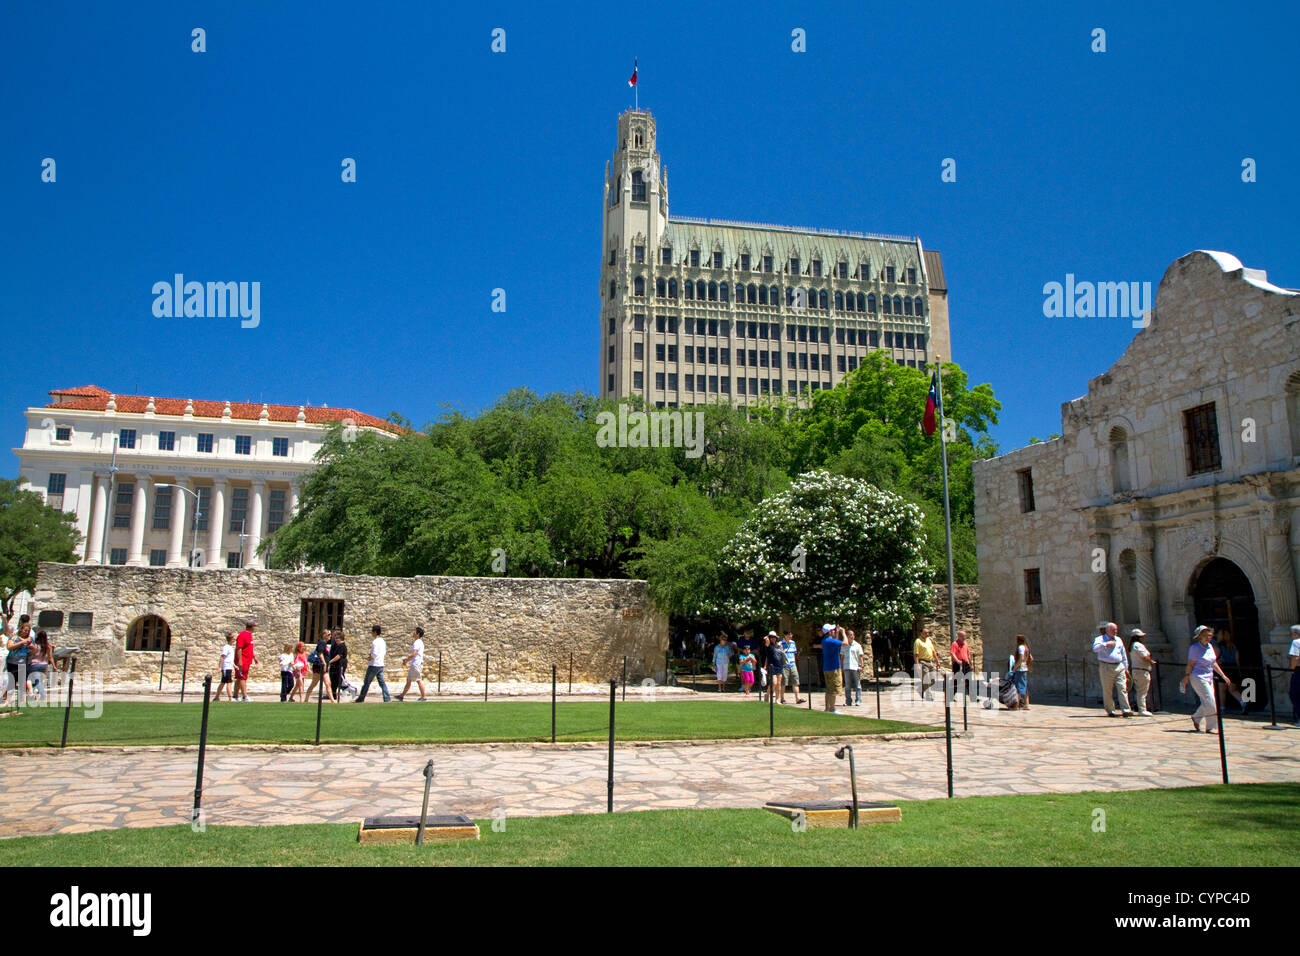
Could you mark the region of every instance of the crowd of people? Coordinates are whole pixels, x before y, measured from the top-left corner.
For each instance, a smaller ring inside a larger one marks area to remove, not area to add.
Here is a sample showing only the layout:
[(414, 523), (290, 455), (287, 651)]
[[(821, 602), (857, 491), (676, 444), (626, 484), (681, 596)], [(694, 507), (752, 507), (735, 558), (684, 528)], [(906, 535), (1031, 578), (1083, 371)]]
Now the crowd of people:
[[(711, 654), (719, 693), (727, 689), (733, 665), (739, 677), (738, 692), (748, 695), (766, 692), (785, 705), (788, 689), (793, 688), (796, 705), (805, 702), (799, 693), (798, 648), (791, 631), (782, 638), (773, 630), (761, 639), (746, 630), (733, 643), (725, 633), (719, 636)], [(1105, 711), (1110, 717), (1154, 716), (1147, 706), (1155, 661), (1140, 627), (1131, 629), (1127, 645), (1114, 622), (1101, 622), (1090, 649), (1096, 658)], [(1194, 732), (1216, 733), (1219, 713), (1214, 697), (1214, 676), (1222, 680), (1225, 691), (1245, 714), (1249, 701), (1242, 692), (1235, 645), (1230, 632), (1202, 625), (1194, 630), (1179, 690), (1192, 689), (1200, 703), (1191, 717)], [(828, 622), (814, 637), (813, 653), (820, 655), (826, 711), (836, 714), (841, 693), (847, 708), (861, 705), (861, 673), (865, 650), (852, 631)], [(1027, 636), (1017, 633), (1007, 660), (1007, 678), (1014, 690), (1004, 697), (1005, 706), (1016, 711), (1030, 709), (1029, 679), (1034, 659)], [(928, 628), (922, 627), (912, 646), (913, 673), (923, 699), (932, 699), (933, 685), (940, 679), (941, 657)], [(948, 649), (949, 667), (958, 687), (968, 694), (976, 682), (968, 633), (960, 629)], [(1294, 726), (1300, 726), (1300, 625), (1292, 625), (1289, 653), (1290, 677), (1289, 693)]]
[(45, 700), (48, 694), (47, 683), (54, 660), (54, 647), (46, 630), (34, 630), (30, 615), (21, 614), (16, 629), (11, 619), (6, 619), (0, 627), (0, 637), (4, 650), (4, 669), (0, 673), (0, 706), (8, 705), (10, 693), (14, 693), (19, 703)]
[[(424, 657), (424, 629), (417, 626), (412, 633), (410, 651), (401, 661), (406, 668), (406, 682), (401, 694), (391, 695), (385, 679), (387, 644), (380, 625), (373, 625), (366, 670), (359, 693), (347, 680), (348, 642), (341, 628), (326, 629), (312, 650), (303, 642), (284, 643), (279, 659), (281, 680), (280, 697), (281, 702), (310, 701), (316, 695), (335, 703), (342, 702), (344, 693), (355, 693), (354, 702), (364, 702), (372, 683), (378, 684), (385, 703), (395, 700), (403, 701), (414, 684), (418, 689), (421, 701), (428, 699), (422, 673)], [(215, 698), (220, 701), (223, 693), (228, 701), (249, 702), (247, 686), (251, 667), (258, 662), (254, 634), (258, 622), (249, 619), (239, 633), (228, 632), (218, 660), (218, 668), (221, 675)]]

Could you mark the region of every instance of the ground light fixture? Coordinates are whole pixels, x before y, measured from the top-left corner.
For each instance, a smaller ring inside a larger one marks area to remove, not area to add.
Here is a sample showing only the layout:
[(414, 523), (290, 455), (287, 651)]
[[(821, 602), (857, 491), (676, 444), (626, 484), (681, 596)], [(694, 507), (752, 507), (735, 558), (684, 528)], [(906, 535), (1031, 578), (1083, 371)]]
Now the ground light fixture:
[(852, 745), (846, 744), (837, 749), (835, 755), (837, 759), (844, 759), (847, 753), (850, 769), (852, 800), (852, 809), (849, 824), (850, 828), (858, 829), (858, 798), (856, 784), (856, 775)]

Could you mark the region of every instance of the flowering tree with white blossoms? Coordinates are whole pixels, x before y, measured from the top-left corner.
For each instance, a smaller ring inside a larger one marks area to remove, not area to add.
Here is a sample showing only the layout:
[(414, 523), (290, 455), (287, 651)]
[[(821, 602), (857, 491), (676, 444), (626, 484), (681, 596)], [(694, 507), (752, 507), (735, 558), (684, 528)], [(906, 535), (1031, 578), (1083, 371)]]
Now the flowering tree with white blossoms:
[(914, 617), (929, 610), (931, 570), (924, 557), (925, 536), (921, 508), (863, 481), (818, 470), (797, 477), (787, 491), (765, 498), (722, 549), (718, 563), (723, 595), (717, 610), (736, 620), (772, 620), (784, 612), (801, 621), (874, 622), (879, 626), (910, 625)]

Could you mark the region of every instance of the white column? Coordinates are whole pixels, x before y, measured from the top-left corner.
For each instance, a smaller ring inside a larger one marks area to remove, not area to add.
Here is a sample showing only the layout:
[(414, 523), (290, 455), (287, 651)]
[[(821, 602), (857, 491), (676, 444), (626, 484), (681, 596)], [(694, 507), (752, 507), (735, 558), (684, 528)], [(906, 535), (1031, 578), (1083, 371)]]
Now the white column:
[(189, 563), (183, 549), (188, 526), (187, 517), (189, 480), (181, 479), (173, 482), (170, 533), (166, 567), (185, 567)]
[(147, 564), (143, 552), (146, 521), (148, 517), (150, 480), (148, 476), (136, 475), (130, 528), (130, 544), (126, 563), (131, 566), (141, 566)]
[(295, 517), (298, 511), (299, 499), (299, 489), (296, 482), (291, 482), (289, 487), (288, 500), (287, 504), (288, 512), (285, 519), (286, 523), (294, 517)]
[(256, 552), (263, 538), (263, 521), (264, 509), (263, 504), (266, 491), (266, 481), (254, 480), (252, 485), (246, 529), (245, 551), (243, 557), (243, 567), (264, 567), (262, 557)]
[(108, 502), (108, 490), (109, 476), (96, 474), (94, 478), (93, 505), (92, 509), (87, 543), (86, 560), (88, 564), (104, 564), (103, 544)]
[(223, 547), (225, 512), (225, 499), (228, 483), (225, 479), (217, 479), (213, 481), (210, 507), (208, 549), (206, 567), (210, 569), (225, 568), (225, 555)]

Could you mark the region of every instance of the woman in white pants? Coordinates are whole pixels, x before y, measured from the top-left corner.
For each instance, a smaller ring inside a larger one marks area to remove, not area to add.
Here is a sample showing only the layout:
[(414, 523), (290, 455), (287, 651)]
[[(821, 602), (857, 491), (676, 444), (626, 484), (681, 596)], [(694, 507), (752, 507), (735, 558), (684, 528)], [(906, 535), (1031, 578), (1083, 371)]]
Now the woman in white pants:
[(1185, 692), (1189, 682), (1200, 700), (1200, 705), (1191, 717), (1195, 732), (1200, 732), (1202, 716), (1206, 722), (1206, 733), (1215, 733), (1218, 725), (1218, 711), (1215, 701), (1213, 682), (1216, 673), (1231, 690), (1233, 684), (1217, 663), (1215, 650), (1210, 642), (1214, 634), (1212, 628), (1202, 625), (1195, 630), (1188, 652), (1188, 661), (1184, 676), (1180, 683), (1180, 691)]

